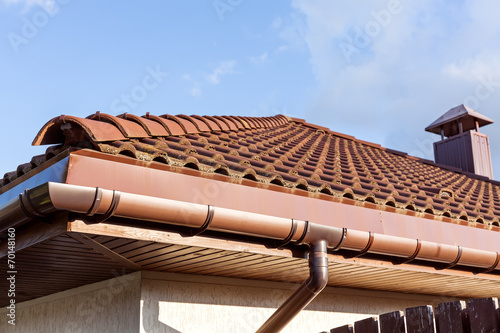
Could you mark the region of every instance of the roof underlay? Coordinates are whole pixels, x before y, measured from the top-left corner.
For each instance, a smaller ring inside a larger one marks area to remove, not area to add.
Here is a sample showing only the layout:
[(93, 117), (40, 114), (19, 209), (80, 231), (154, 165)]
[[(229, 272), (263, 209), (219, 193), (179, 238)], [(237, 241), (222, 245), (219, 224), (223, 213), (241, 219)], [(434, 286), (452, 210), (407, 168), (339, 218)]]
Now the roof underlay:
[[(85, 119), (69, 116), (56, 117), (45, 125), (34, 140), (34, 144), (53, 144), (43, 156), (34, 157), (32, 161), (5, 175), (0, 185), (0, 222), (2, 197), (16, 198), (24, 190), (54, 179), (45, 180), (47, 174), (54, 174), (67, 184), (117, 190), (128, 193), (221, 207), (285, 218), (316, 222), (325, 225), (472, 248), (493, 253), (499, 252), (500, 184), (459, 170), (451, 169), (314, 125), (283, 116), (260, 118), (225, 116), (136, 116), (127, 114), (116, 117), (97, 113)], [(308, 275), (306, 249), (300, 245), (277, 249), (275, 241), (210, 231), (199, 236), (186, 237), (186, 228), (114, 216), (100, 223), (75, 213), (64, 211), (38, 220), (27, 217), (17, 228), (19, 245), (18, 260), (26, 275), (20, 277), (21, 299), (26, 300), (137, 270), (166, 271), (282, 281), (302, 282)], [(500, 296), (497, 271), (486, 273), (460, 265), (453, 268), (437, 263), (410, 262), (377, 254), (366, 254), (358, 258), (353, 251), (341, 250), (330, 254), (330, 285), (337, 286), (466, 297)], [(54, 284), (47, 289), (43, 281), (46, 274)], [(6, 254), (5, 244), (0, 244), (0, 258)], [(36, 185), (32, 180), (37, 174), (40, 179)], [(66, 169), (60, 172), (62, 162)], [(57, 166), (58, 172), (49, 172)]]

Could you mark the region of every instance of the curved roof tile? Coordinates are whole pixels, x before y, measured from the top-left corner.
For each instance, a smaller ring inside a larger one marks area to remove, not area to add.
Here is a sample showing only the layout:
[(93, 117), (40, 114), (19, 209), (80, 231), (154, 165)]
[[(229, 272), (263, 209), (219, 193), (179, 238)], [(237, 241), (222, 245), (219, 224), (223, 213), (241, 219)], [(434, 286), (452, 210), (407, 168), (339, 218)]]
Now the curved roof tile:
[(188, 132), (184, 125), (174, 116), (167, 115), (163, 115), (161, 116), (156, 118), (157, 121), (161, 121), (164, 126), (170, 131), (172, 135), (183, 135), (188, 133)]
[(223, 120), (229, 126), (230, 130), (236, 131), (237, 130), (243, 128), (242, 124), (241, 124), (238, 122), (227, 116), (215, 116), (215, 118)]
[(118, 128), (126, 138), (143, 138), (149, 136), (145, 129), (139, 124), (135, 122), (120, 118), (107, 114), (96, 112), (95, 114), (89, 115), (86, 119), (96, 120), (97, 121), (106, 122), (111, 124)]
[(159, 123), (155, 121), (148, 119), (145, 116), (141, 117), (134, 115), (125, 113), (116, 117), (121, 118), (138, 123), (138, 124), (144, 128), (148, 135), (157, 137), (162, 136), (168, 136), (169, 132)]
[(204, 118), (199, 119), (197, 118), (185, 115), (178, 115), (179, 118), (182, 118), (187, 120), (194, 124), (199, 132), (207, 132), (212, 130), (208, 127), (208, 126), (205, 121), (201, 120)]
[[(116, 126), (107, 122), (93, 120), (70, 116), (61, 115), (48, 121), (42, 128), (36, 136), (32, 144), (35, 145), (58, 144), (65, 142), (67, 136), (81, 134), (77, 132), (80, 128), (93, 142), (102, 142), (120, 140), (126, 140), (126, 138)], [(75, 140), (81, 139), (83, 138), (75, 138)]]
[(206, 116), (207, 118), (213, 121), (218, 124), (222, 131), (228, 131), (232, 129), (230, 127), (226, 120), (217, 116), (212, 116), (214, 117), (208, 116)]

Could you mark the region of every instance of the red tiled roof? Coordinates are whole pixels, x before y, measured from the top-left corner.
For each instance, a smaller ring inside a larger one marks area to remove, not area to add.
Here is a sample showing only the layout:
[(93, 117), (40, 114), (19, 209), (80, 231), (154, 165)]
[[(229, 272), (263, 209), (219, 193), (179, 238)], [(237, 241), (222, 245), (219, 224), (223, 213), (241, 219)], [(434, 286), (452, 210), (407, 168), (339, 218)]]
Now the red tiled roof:
[(33, 145), (60, 144), (48, 148), (46, 155), (34, 157), (30, 163), (19, 166), (18, 170), (5, 175), (0, 187), (35, 168), (48, 159), (69, 148), (87, 148), (114, 155), (120, 154), (143, 160), (167, 164), (176, 167), (196, 169), (203, 172), (223, 174), (233, 179), (245, 179), (308, 191), (310, 196), (317, 196), (319, 192), (335, 200), (353, 200), (368, 207), (394, 211), (404, 214), (415, 214), (448, 222), (459, 221), (480, 227), (498, 226), (500, 214), (500, 183), (447, 167), (439, 166), (430, 161), (420, 159), (342, 134), (333, 132), (326, 128), (309, 124), (302, 120), (279, 115), (272, 117), (208, 116), (165, 115), (159, 116), (147, 115), (140, 117), (128, 114), (117, 116), (96, 113), (84, 119), (70, 116), (62, 116), (52, 119), (43, 127), (34, 140)]

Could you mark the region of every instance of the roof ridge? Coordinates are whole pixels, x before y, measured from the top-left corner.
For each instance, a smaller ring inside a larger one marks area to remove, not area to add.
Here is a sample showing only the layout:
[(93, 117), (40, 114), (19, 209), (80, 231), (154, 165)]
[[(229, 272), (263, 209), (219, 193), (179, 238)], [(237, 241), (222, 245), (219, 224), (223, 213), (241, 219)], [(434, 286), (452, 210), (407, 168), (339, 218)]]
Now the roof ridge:
[(32, 145), (59, 144), (64, 144), (68, 141), (80, 140), (85, 135), (96, 143), (134, 139), (141, 139), (154, 137), (198, 134), (202, 132), (217, 132), (247, 130), (262, 128), (272, 128), (282, 126), (291, 120), (287, 116), (279, 115), (267, 117), (214, 116), (204, 116), (172, 115), (166, 114), (158, 116), (147, 114), (141, 117), (125, 113), (117, 116), (97, 112), (85, 118), (63, 115), (51, 119), (40, 130), (33, 141)]

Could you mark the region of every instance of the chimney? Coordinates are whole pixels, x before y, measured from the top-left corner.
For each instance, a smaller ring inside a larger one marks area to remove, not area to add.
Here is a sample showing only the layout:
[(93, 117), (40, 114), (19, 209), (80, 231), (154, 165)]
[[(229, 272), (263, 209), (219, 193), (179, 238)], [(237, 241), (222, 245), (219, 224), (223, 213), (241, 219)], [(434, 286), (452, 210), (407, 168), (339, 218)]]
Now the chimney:
[(493, 179), (491, 156), (488, 136), (479, 132), (480, 127), (493, 123), (494, 121), (469, 107), (462, 104), (449, 110), (430, 125), (425, 130), (429, 132), (441, 135), (441, 141), (434, 142), (435, 163), (451, 166), (462, 170)]

